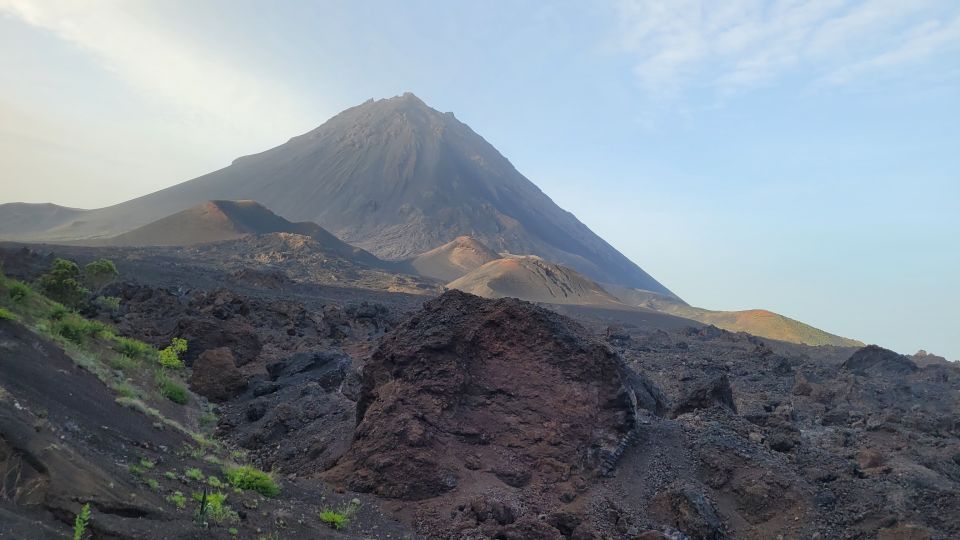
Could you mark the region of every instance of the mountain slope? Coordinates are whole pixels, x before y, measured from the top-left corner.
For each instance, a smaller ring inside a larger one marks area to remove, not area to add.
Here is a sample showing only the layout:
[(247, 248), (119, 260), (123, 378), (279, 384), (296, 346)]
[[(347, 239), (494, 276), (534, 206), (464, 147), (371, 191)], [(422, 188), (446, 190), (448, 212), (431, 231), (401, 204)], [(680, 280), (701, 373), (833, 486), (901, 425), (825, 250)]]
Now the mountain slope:
[(508, 257), (491, 261), (447, 285), (451, 289), (456, 289), (487, 298), (513, 297), (529, 301), (560, 304), (627, 307), (597, 284), (572, 270), (534, 256)]
[(767, 310), (759, 309), (736, 311), (714, 311), (691, 306), (669, 297), (617, 287), (610, 287), (610, 292), (628, 304), (645, 308), (689, 319), (734, 332), (744, 332), (761, 337), (782, 341), (807, 345), (831, 345), (847, 347), (863, 347), (863, 342), (832, 334), (801, 322)]
[(7, 203), (0, 205), (0, 236), (8, 238), (56, 228), (72, 222), (84, 214), (85, 210), (70, 208), (48, 203)]
[(433, 278), (448, 282), (457, 279), (489, 262), (501, 258), (498, 254), (480, 242), (468, 236), (461, 236), (448, 243), (426, 252), (411, 259), (409, 263), (419, 275)]
[(265, 235), (275, 233), (287, 233), (311, 237), (315, 244), (327, 253), (375, 267), (382, 267), (386, 264), (367, 252), (343, 242), (316, 224), (307, 222), (293, 223), (275, 214), (261, 204), (251, 200), (230, 201), (216, 200), (195, 206), (117, 236), (92, 242), (101, 245), (126, 246), (185, 246), (238, 239), (250, 235)]
[(347, 242), (369, 250), (381, 258), (402, 260), (468, 234), (499, 252), (533, 254), (567, 265), (597, 280), (669, 294), (668, 290), (559, 206), (513, 167), (495, 148), (450, 113), (439, 113), (411, 94), (366, 103), (340, 113), (316, 129), (265, 152), (238, 159), (228, 167), (187, 182), (114, 206), (85, 213), (72, 223), (20, 236), (33, 239), (58, 240), (112, 236), (210, 199), (255, 199), (288, 219), (316, 222)]

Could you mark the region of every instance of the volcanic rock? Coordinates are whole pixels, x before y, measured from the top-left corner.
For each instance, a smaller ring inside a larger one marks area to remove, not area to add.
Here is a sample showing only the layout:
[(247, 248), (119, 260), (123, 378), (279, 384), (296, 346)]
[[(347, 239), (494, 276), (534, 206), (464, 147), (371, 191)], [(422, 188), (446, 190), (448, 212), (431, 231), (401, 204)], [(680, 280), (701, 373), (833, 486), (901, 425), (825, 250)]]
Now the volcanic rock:
[(842, 364), (842, 368), (860, 375), (899, 375), (912, 373), (919, 369), (916, 364), (907, 357), (874, 345), (869, 345), (858, 350)]
[[(424, 307), (385, 337), (363, 369), (361, 394), (357, 407), (358, 425), (351, 448), (328, 477), (346, 482), (353, 489), (406, 500), (428, 499), (452, 490), (477, 489), (478, 482), (460, 483), (461, 476), (482, 474), (512, 490), (558, 491), (550, 500), (559, 500), (562, 482), (574, 475), (596, 475), (613, 466), (638, 429), (638, 416), (663, 412), (663, 398), (649, 380), (631, 372), (607, 346), (586, 337), (585, 330), (564, 317), (515, 299), (486, 300), (458, 291), (449, 291)], [(529, 525), (519, 519), (510, 530), (525, 530)], [(484, 470), (473, 474), (469, 463), (483, 463)]]
[(247, 380), (236, 366), (234, 357), (229, 348), (222, 347), (205, 351), (195, 360), (189, 382), (193, 391), (213, 401), (222, 402), (236, 396), (246, 388)]
[(720, 375), (696, 387), (683, 397), (674, 408), (671, 415), (675, 417), (695, 410), (708, 408), (715, 405), (720, 405), (734, 412), (737, 411), (728, 377), (724, 375)]

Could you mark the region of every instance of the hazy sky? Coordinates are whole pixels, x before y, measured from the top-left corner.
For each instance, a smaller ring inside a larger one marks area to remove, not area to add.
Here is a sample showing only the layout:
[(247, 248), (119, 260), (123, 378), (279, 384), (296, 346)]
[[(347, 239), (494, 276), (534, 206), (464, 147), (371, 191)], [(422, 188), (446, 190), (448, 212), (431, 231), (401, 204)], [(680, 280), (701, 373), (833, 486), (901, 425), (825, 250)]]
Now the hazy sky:
[(839, 334), (911, 353), (921, 348), (960, 360), (960, 4), (954, 0), (662, 1), (313, 2), (128, 0), (0, 1), (0, 201), (50, 201), (74, 207), (97, 207), (126, 200), (225, 166), (236, 156), (264, 150), (310, 129), (349, 105), (411, 91), (441, 111), (452, 111), (493, 144), (544, 191), (688, 302), (714, 309), (768, 308)]

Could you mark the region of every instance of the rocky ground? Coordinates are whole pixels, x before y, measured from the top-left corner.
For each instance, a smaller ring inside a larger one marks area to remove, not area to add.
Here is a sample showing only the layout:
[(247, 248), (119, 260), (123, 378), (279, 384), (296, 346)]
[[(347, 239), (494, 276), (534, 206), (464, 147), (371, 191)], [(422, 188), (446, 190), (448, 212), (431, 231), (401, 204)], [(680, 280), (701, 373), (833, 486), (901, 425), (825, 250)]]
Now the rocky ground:
[[(931, 355), (911, 359), (879, 348), (808, 347), (772, 342), (667, 318), (612, 323), (608, 314), (574, 313), (577, 320), (516, 300), (483, 300), (457, 291), (434, 297), (317, 284), (279, 268), (221, 267), (205, 259), (163, 259), (111, 250), (123, 277), (104, 292), (122, 299), (118, 313), (87, 312), (114, 325), (119, 333), (160, 345), (177, 336), (188, 340), (191, 390), (213, 403), (219, 419), (215, 435), (229, 449), (246, 452), (254, 464), (277, 472), (285, 494), (244, 515), (242, 538), (277, 529), (264, 518), (282, 516), (281, 538), (314, 538), (337, 534), (382, 538), (408, 535), (432, 538), (707, 538), (960, 538), (960, 369)], [(69, 448), (94, 465), (114, 494), (136, 493), (135, 511), (104, 501), (101, 508), (119, 508), (96, 538), (151, 537), (132, 524), (173, 523), (158, 538), (187, 538), (198, 532), (143, 489), (123, 467), (141, 454), (183, 470), (195, 458), (155, 450), (181, 446), (173, 435), (111, 411), (91, 409), (84, 432), (111, 425), (123, 437), (70, 442)], [(31, 410), (47, 409), (50, 427), (36, 430), (2, 401), (4, 436), (0, 462), (15, 449), (42, 449), (67, 432), (68, 419), (54, 411), (73, 406), (60, 392), (43, 391), (84, 377), (53, 349), (9, 324), (3, 327), (4, 360), (13, 349), (33, 371), (3, 371), (5, 389), (30, 380)], [(62, 537), (77, 505), (57, 462), (42, 461), (50, 477), (30, 484), (45, 486), (17, 499), (6, 485), (0, 518), (9, 537)], [(6, 274), (30, 281), (49, 264), (50, 249), (0, 249)], [(364, 510), (342, 534), (323, 527), (315, 517), (320, 508), (360, 497)], [(70, 247), (57, 253), (83, 260), (99, 257), (104, 251)], [(91, 394), (82, 402), (113, 402), (101, 384), (102, 396)], [(93, 393), (100, 382), (93, 378), (77, 387)], [(163, 479), (160, 493), (174, 489), (178, 480)], [(27, 478), (43, 478), (37, 467)]]

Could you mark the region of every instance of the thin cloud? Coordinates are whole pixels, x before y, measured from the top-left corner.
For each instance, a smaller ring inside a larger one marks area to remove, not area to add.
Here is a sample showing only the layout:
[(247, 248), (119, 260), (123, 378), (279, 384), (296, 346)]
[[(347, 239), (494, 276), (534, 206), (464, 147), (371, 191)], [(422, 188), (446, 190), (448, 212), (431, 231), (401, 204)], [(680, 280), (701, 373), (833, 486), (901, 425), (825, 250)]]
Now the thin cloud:
[(0, 0), (0, 11), (53, 34), (87, 52), (107, 70), (113, 73), (146, 98), (157, 103), (180, 122), (237, 135), (254, 133), (265, 124), (275, 128), (288, 129), (300, 125), (303, 110), (290, 90), (244, 69), (235, 60), (191, 43), (190, 39), (171, 30), (173, 24), (150, 10), (148, 5), (125, 1), (93, 0), (78, 2), (67, 0), (36, 1), (26, 0)]
[(921, 63), (960, 45), (960, 33), (957, 29), (960, 6), (945, 0), (787, 0), (773, 1), (747, 0), (716, 2), (709, 0), (622, 0), (617, 5), (618, 26), (617, 39), (618, 49), (635, 57), (634, 68), (638, 84), (650, 96), (666, 100), (677, 100), (690, 91), (709, 90), (721, 96), (744, 92), (789, 78), (811, 86), (829, 84), (852, 85), (872, 74)]

